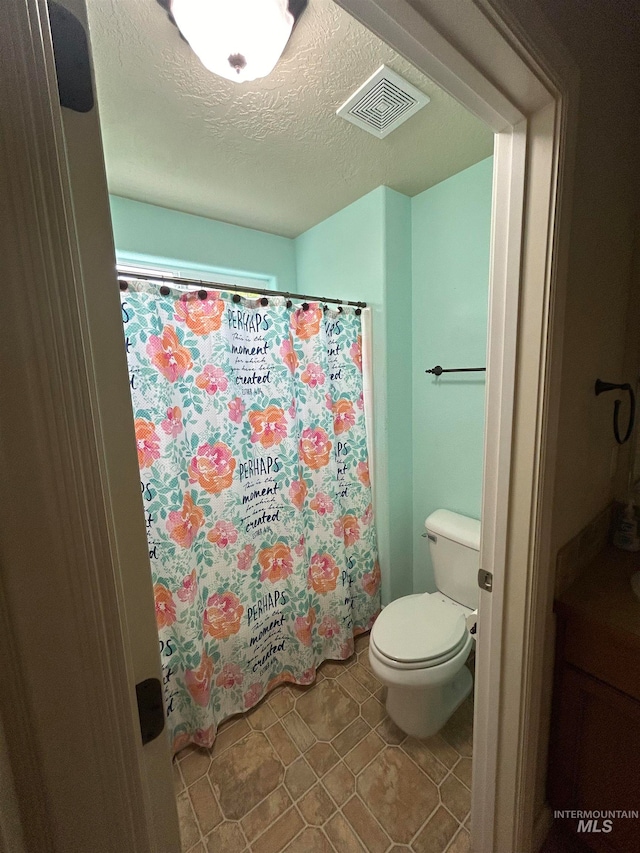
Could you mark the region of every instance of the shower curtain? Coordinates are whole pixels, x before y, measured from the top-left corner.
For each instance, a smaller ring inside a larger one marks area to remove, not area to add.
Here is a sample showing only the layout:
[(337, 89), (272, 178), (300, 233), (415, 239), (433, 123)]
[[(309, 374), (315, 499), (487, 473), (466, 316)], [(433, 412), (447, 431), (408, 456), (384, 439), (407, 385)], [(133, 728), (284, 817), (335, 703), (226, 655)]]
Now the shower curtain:
[(250, 708), (280, 682), (312, 683), (317, 666), (325, 659), (344, 659), (352, 653), (354, 635), (370, 628), (378, 612), (380, 578), (372, 510), (363, 391), (361, 318), (351, 309), (325, 311), (320, 303), (288, 303), (281, 297), (249, 299), (209, 290), (194, 293), (131, 279), (121, 299), (144, 506), (162, 662), (165, 706), (174, 752), (191, 742), (210, 747), (221, 720)]

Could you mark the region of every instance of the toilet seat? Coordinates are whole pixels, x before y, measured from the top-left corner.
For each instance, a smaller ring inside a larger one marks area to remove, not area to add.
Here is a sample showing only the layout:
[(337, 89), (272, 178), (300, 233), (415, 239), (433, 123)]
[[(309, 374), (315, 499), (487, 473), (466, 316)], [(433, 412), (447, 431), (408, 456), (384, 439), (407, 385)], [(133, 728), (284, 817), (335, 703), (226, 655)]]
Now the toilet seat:
[(396, 600), (383, 609), (374, 624), (371, 634), (371, 641), (378, 655), (391, 667), (401, 669), (429, 668), (450, 660), (458, 654), (467, 641), (467, 633), (465, 613), (461, 606), (436, 594), (425, 593), (406, 596)]

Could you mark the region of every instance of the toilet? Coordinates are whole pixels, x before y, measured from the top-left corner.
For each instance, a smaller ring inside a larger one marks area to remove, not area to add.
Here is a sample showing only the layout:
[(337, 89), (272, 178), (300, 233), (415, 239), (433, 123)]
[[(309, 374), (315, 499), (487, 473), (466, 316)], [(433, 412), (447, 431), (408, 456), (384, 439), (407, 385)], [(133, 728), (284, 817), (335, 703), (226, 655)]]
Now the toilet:
[(480, 521), (440, 508), (430, 515), (425, 524), (438, 592), (408, 595), (394, 601), (384, 608), (375, 622), (370, 635), (369, 658), (372, 670), (379, 680), (387, 686), (386, 711), (398, 727), (408, 734), (421, 739), (427, 738), (439, 731), (471, 691), (473, 682), (471, 673), (465, 664), (475, 642), (469, 627), (474, 626), (479, 596), (477, 577), (479, 565)]

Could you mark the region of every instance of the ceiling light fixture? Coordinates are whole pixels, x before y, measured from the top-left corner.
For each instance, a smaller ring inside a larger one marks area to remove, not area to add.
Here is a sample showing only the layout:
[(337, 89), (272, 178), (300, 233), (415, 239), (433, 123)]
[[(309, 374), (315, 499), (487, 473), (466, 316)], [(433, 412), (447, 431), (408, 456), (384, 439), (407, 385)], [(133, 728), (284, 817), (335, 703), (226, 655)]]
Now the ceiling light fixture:
[(251, 81), (268, 75), (274, 68), (286, 46), (294, 26), (307, 4), (307, 0), (158, 0), (205, 67), (216, 74), (236, 82)]

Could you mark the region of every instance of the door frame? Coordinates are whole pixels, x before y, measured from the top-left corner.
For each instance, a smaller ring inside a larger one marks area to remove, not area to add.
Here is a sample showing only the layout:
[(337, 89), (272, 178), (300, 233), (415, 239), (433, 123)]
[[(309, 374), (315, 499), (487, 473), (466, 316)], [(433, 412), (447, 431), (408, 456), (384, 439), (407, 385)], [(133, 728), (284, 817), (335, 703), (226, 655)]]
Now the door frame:
[[(175, 842), (159, 847), (135, 705), (135, 680), (122, 587), (123, 520), (117, 516), (122, 484), (104, 464), (110, 390), (100, 372), (89, 332), (95, 310), (79, 243), (80, 224), (74, 205), (44, 0), (6, 0), (0, 38), (0, 114), (11, 117), (0, 132), (0, 238), (7, 274), (2, 330), (3, 352), (14, 357), (0, 389), (3, 416), (0, 456), (7, 477), (0, 498), (3, 574), (0, 614), (10, 655), (8, 680), (0, 697), (0, 718), (5, 734), (21, 824), (0, 806), (0, 837), (13, 832), (13, 850), (174, 852)], [(404, 0), (337, 0), (342, 5), (496, 131), (487, 392), (482, 565), (494, 571), (493, 593), (481, 593), (475, 723), (472, 848), (479, 852), (535, 849), (546, 821), (534, 813), (534, 781), (541, 750), (543, 672), (541, 658), (552, 567), (549, 536), (552, 480), (559, 388), (553, 381), (559, 371), (571, 164), (567, 155), (574, 130), (577, 74), (531, 3), (514, 18), (507, 2), (420, 0), (421, 15)], [(63, 667), (55, 668), (46, 653), (53, 644)], [(34, 531), (33, 508), (40, 514)]]

